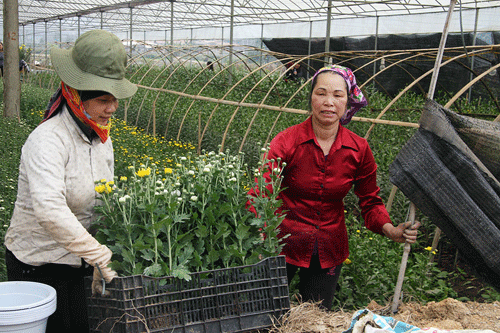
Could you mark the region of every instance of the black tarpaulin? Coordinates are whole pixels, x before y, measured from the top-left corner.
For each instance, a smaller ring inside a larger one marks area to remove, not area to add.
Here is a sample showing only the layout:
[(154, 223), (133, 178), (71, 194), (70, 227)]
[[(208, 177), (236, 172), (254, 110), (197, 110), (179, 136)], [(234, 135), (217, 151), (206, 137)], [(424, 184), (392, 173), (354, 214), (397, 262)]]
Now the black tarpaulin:
[(423, 213), (451, 239), (462, 255), (475, 270), (477, 275), (500, 291), (500, 184), (498, 180), (500, 175), (500, 123), (476, 119), (459, 115), (442, 107), (434, 101), (427, 100), (420, 121), (420, 128), (401, 150), (390, 167), (390, 179), (415, 205)]

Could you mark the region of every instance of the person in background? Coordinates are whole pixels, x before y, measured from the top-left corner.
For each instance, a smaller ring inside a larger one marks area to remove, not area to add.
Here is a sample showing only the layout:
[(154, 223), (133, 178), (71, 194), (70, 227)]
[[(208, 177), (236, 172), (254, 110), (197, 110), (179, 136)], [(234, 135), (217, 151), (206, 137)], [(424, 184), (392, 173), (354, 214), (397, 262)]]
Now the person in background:
[(212, 61), (207, 61), (207, 67), (210, 71), (214, 71), (214, 65)]
[(99, 243), (88, 230), (96, 216), (94, 208), (99, 202), (95, 189), (95, 182), (104, 179), (112, 181), (114, 176), (114, 159), (112, 143), (109, 136), (112, 116), (118, 106), (118, 99), (132, 97), (138, 88), (125, 78), (127, 55), (120, 39), (111, 33), (101, 30), (92, 30), (81, 35), (70, 50), (55, 48), (51, 49), (51, 61), (61, 80), (61, 85), (49, 102), (43, 121), (29, 136), (22, 149), (19, 173), (17, 198), (10, 225), (5, 236), (7, 274), (10, 281), (33, 281), (47, 284), (55, 288), (57, 293), (57, 310), (48, 318), (47, 333), (72, 332), (89, 332), (84, 281), (84, 276), (93, 275), (92, 293), (101, 293), (103, 281), (110, 282), (117, 275), (109, 266), (112, 254), (106, 246)]
[(19, 70), (21, 74), (29, 73), (30, 72), (30, 68), (28, 64), (25, 60), (20, 60), (19, 63)]
[(418, 222), (413, 225), (409, 222), (393, 226), (388, 213), (378, 194), (380, 190), (376, 181), (376, 173), (377, 167), (371, 150), (366, 140), (344, 127), (358, 110), (368, 104), (357, 84), (353, 73), (349, 68), (333, 65), (318, 70), (313, 77), (309, 101), (311, 113), (308, 119), (281, 132), (272, 141), (266, 158), (271, 159), (287, 163), (283, 170), (282, 191), (278, 196), (282, 201), (282, 206), (278, 213), (285, 214), (278, 237), (285, 237), (282, 254), (286, 256), (288, 282), (299, 273), (299, 291), (304, 301), (320, 302), (323, 308), (330, 310), (343, 262), (349, 257), (348, 236), (345, 221), (343, 200), (352, 187), (358, 197), (362, 215), (366, 227), (373, 232), (384, 235), (396, 242), (404, 242), (415, 243), (417, 236)]
[(291, 62), (287, 63), (286, 67), (287, 69), (284, 80), (285, 80), (285, 82), (293, 81), (295, 82), (305, 78), (305, 73), (304, 75), (303, 67), (300, 62), (295, 63), (291, 61)]

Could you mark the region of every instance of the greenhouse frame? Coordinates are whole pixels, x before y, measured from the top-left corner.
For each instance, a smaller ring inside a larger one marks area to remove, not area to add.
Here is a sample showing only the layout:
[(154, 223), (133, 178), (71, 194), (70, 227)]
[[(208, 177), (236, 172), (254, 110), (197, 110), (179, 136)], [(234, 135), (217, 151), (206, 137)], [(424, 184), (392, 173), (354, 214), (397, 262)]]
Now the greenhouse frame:
[[(58, 1), (18, 0), (18, 42), (31, 50), (30, 67), (36, 71), (50, 69), (48, 51), (52, 46), (67, 47), (83, 32), (94, 29), (105, 29), (119, 36), (127, 47), (132, 64), (145, 64), (152, 58), (163, 60), (156, 63), (173, 65), (174, 55), (180, 64), (194, 64), (204, 69), (209, 62), (219, 66), (221, 72), (230, 73), (240, 65), (255, 73), (257, 69), (269, 76), (279, 73), (280, 77), (285, 77), (291, 62), (305, 64), (304, 79), (326, 62), (342, 63), (353, 68), (366, 87), (371, 83), (395, 98), (382, 110), (379, 119), (403, 92), (413, 89), (424, 93), (435, 89), (436, 82), (428, 82), (432, 75), (437, 79), (441, 66), (444, 70), (439, 77), (454, 76), (457, 70), (451, 66), (456, 64), (464, 70), (460, 78), (447, 81), (450, 98), (447, 107), (465, 94), (470, 99), (473, 93), (472, 87), (483, 86), (481, 94), (491, 97), (500, 110), (496, 96), (499, 34), (500, 28), (500, 0), (357, 0), (345, 1), (323, 0), (216, 0), (121, 1), (115, 0), (70, 2)], [(276, 109), (299, 113), (308, 112), (288, 106), (290, 99), (279, 106), (268, 106), (265, 101), (246, 105), (246, 96), (241, 105)], [(445, 46), (448, 52), (440, 66), (435, 68), (432, 63), (440, 57)], [(422, 64), (415, 73), (404, 65), (413, 66), (413, 61)], [(405, 77), (400, 80), (400, 73), (393, 72), (396, 68), (401, 69)], [(2, 0), (5, 15), (9, 2)], [(3, 14), (0, 18), (3, 30), (5, 24)], [(233, 83), (229, 74), (228, 83)], [(204, 95), (200, 92), (191, 96)], [(304, 89), (306, 81), (299, 90)], [(448, 35), (453, 37), (447, 42)]]
[[(500, 121), (500, 0), (215, 0), (195, 0), (137, 1), (101, 0), (67, 2), (60, 0), (18, 0), (18, 44), (32, 49), (30, 63), (33, 74), (24, 80), (55, 90), (60, 82), (51, 67), (48, 54), (51, 47), (69, 47), (80, 34), (93, 29), (104, 29), (114, 33), (123, 40), (129, 54), (128, 78), (139, 86), (139, 93), (125, 102), (117, 116), (151, 134), (194, 144), (198, 153), (214, 149), (248, 152), (267, 143), (299, 114), (304, 118), (309, 114), (305, 101), (313, 73), (325, 64), (336, 63), (352, 68), (362, 88), (372, 93), (382, 92), (391, 98), (383, 105), (370, 106), (377, 116), (364, 111), (352, 120), (371, 124), (365, 134), (367, 139), (376, 124), (400, 126), (414, 131), (421, 125), (414, 119), (399, 119), (397, 114), (386, 117), (403, 96), (415, 93), (432, 100), (437, 92), (444, 108), (460, 112), (474, 98), (486, 100), (491, 104), (491, 120)], [(301, 78), (292, 84), (284, 83), (293, 67), (298, 64), (303, 65), (304, 72)], [(7, 31), (4, 18), (7, 0), (2, 0), (4, 13), (1, 17), (4, 39)], [(259, 119), (264, 112), (270, 116), (265, 120)], [(422, 105), (416, 105), (411, 111), (419, 111)]]
[[(283, 38), (361, 37), (375, 35), (427, 33), (442, 32), (450, 1), (446, 0), (353, 0), (349, 1), (319, 0), (211, 0), (121, 1), (117, 0), (68, 2), (60, 1), (19, 0), (19, 27), (20, 43), (34, 47), (33, 40), (44, 45), (55, 42), (71, 42), (84, 31), (95, 29), (109, 30), (124, 39), (150, 41), (160, 44), (199, 43), (219, 43), (260, 39)], [(500, 0), (463, 0), (458, 2), (455, 9), (457, 13), (450, 26), (450, 32), (474, 32), (499, 31), (500, 23), (495, 18), (500, 16)]]

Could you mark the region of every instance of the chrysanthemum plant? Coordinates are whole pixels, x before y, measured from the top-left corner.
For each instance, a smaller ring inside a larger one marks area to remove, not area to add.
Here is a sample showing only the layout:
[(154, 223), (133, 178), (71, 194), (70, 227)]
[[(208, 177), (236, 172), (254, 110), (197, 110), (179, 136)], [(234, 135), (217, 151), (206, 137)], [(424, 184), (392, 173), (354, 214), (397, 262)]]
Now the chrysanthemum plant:
[[(95, 209), (101, 216), (95, 224), (97, 240), (108, 246), (114, 252), (112, 266), (121, 275), (174, 276), (188, 281), (192, 272), (252, 264), (266, 257), (278, 255), (282, 246), (277, 238), (277, 228), (284, 217), (275, 213), (281, 203), (278, 198), (282, 168), (277, 166), (277, 162), (264, 160), (264, 165), (275, 164), (270, 173), (271, 183), (266, 183), (261, 172), (256, 173), (256, 184), (249, 176), (241, 154), (237, 155), (211, 152), (199, 155), (174, 156), (176, 167), (161, 169), (152, 163), (129, 167), (127, 174), (118, 176), (112, 181), (101, 180), (95, 183), (102, 204)], [(258, 187), (263, 195), (251, 196), (255, 212), (248, 210), (250, 185)]]

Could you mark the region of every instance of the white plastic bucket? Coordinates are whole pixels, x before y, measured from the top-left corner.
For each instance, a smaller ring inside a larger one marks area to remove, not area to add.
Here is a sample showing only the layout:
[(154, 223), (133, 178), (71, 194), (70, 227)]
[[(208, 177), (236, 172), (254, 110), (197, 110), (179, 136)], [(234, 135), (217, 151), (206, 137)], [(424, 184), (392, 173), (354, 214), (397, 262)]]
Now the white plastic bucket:
[(0, 332), (19, 333), (44, 333), (46, 329), (48, 317), (56, 311), (56, 292), (54, 288), (48, 285), (36, 282), (20, 281), (10, 281), (8, 282), (0, 282)]

